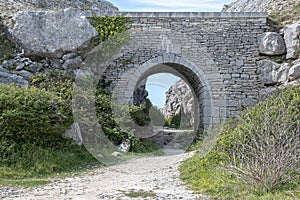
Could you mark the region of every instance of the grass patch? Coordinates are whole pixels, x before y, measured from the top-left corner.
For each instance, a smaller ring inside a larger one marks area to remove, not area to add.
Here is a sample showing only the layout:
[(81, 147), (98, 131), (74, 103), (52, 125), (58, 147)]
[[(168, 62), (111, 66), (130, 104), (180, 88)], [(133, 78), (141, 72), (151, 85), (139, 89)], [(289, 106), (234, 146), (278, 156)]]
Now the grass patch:
[[(218, 134), (216, 143), (210, 152), (206, 155), (199, 150), (192, 158), (185, 161), (180, 168), (181, 178), (190, 185), (191, 189), (209, 196), (213, 199), (217, 199), (276, 200), (291, 200), (300, 198), (299, 165), (299, 148), (294, 148), (299, 146), (299, 140), (300, 98), (300, 88), (299, 87), (287, 87), (265, 101), (250, 109), (238, 119), (230, 120), (225, 124), (222, 130), (212, 134)], [(199, 142), (198, 148), (206, 144)], [(230, 170), (234, 167), (240, 171)], [(238, 173), (242, 171), (246, 174)], [(280, 162), (275, 162), (279, 160), (283, 160)]]
[(72, 145), (67, 145), (62, 149), (45, 148), (39, 147), (31, 144), (27, 144), (19, 147), (17, 151), (15, 151), (11, 154), (13, 158), (10, 163), (0, 161), (0, 180), (6, 180), (0, 182), (0, 184), (5, 185), (8, 183), (19, 183), (20, 186), (23, 183), (27, 184), (28, 179), (36, 178), (44, 180), (43, 178), (55, 177), (60, 176), (66, 176), (70, 174), (75, 174), (84, 171), (92, 166), (101, 166), (99, 162), (83, 147)]
[(143, 198), (154, 197), (152, 198), (156, 197), (156, 193), (152, 191), (148, 191), (140, 190), (138, 191), (131, 191), (127, 193), (125, 193), (126, 196), (132, 198)]

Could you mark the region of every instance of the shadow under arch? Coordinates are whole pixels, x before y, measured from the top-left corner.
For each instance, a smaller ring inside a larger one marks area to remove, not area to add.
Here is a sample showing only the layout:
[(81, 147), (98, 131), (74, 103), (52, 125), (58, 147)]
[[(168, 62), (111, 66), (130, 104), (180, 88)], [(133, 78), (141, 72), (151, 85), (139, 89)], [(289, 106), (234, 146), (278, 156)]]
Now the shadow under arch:
[(128, 105), (132, 100), (134, 91), (138, 86), (141, 81), (151, 75), (158, 73), (170, 73), (175, 75), (179, 77), (185, 81), (189, 86), (193, 94), (195, 103), (194, 107), (195, 117), (194, 133), (198, 135), (204, 130), (202, 129), (209, 130), (212, 126), (212, 114), (213, 102), (211, 94), (211, 87), (208, 81), (204, 72), (197, 66), (186, 59), (180, 56), (176, 55), (172, 53), (166, 53), (160, 56), (150, 59), (142, 64), (134, 68), (129, 70), (121, 76), (113, 92), (114, 98), (119, 104)]

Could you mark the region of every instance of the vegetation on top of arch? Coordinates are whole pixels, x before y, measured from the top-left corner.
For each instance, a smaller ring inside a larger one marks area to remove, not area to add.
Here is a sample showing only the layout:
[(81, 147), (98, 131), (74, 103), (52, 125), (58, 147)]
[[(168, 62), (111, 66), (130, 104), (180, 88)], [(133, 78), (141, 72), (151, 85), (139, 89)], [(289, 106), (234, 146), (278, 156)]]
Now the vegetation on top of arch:
[(132, 22), (132, 21), (130, 18), (122, 16), (122, 15), (113, 16), (109, 16), (105, 15), (107, 16), (93, 16), (89, 18), (91, 23), (95, 28), (99, 34), (100, 37), (102, 41), (104, 41), (111, 37), (124, 32), (128, 30), (129, 29), (128, 24)]

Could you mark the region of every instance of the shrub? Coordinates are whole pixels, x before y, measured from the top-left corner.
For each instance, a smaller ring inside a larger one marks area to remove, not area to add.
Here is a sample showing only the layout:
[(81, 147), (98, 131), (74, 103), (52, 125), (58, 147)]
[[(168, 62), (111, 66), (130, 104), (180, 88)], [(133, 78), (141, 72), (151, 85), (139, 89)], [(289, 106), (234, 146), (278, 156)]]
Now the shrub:
[(263, 190), (270, 191), (285, 184), (299, 182), (299, 177), (300, 166), (299, 162), (300, 154), (300, 90), (297, 88), (288, 88), (265, 101), (249, 111), (240, 121), (238, 126), (234, 129), (235, 139), (229, 151), (229, 159), (232, 161), (227, 168), (237, 176), (239, 181)]
[(27, 143), (28, 142), (38, 144), (36, 145), (49, 146), (56, 145), (57, 141), (61, 140), (62, 135), (70, 124), (64, 112), (64, 102), (58, 98), (52, 93), (31, 87), (25, 88), (21, 88), (15, 85), (0, 85), (0, 132), (1, 138), (5, 138), (16, 142), (19, 144)]
[(70, 124), (73, 122), (72, 109), (72, 104), (73, 88), (75, 77), (73, 73), (71, 72), (65, 72), (55, 69), (57, 70), (52, 70), (42, 74), (38, 74), (32, 77), (31, 80), (32, 85), (38, 88), (38, 89), (47, 91), (55, 94), (60, 101), (62, 105), (61, 107), (62, 111), (66, 117), (66, 118)]
[(180, 113), (170, 117), (166, 120), (165, 126), (166, 126), (170, 127), (175, 126), (176, 129), (190, 129), (193, 127), (190, 124), (189, 119), (184, 113), (184, 111), (182, 107), (180, 110)]
[(33, 177), (51, 175), (62, 172), (70, 172), (88, 164), (96, 164), (96, 161), (84, 147), (73, 145), (71, 140), (63, 137), (63, 135), (72, 122), (68, 119), (65, 107), (67, 103), (55, 94), (55, 93), (33, 87), (22, 88), (15, 85), (0, 85), (0, 177), (5, 179)]
[(121, 16), (112, 16), (114, 17), (106, 16), (93, 16), (89, 18), (91, 22), (91, 23), (95, 28), (99, 34), (99, 37), (100, 35), (102, 41), (104, 41), (111, 37), (128, 30), (127, 23), (129, 23), (131, 22), (130, 18), (128, 18)]

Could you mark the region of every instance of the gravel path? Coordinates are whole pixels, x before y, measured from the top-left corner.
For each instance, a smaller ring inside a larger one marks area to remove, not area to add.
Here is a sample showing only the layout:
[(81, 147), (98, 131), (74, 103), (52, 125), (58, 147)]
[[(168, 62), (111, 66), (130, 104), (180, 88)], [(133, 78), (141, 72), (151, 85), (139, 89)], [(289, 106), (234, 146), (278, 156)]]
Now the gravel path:
[[(34, 188), (27, 190), (20, 190), (14, 191), (8, 188), (0, 188), (0, 199), (11, 200), (86, 200), (84, 199), (92, 200), (96, 199), (115, 200), (140, 199), (172, 200), (179, 199), (189, 200), (202, 199), (207, 199), (203, 195), (195, 194), (187, 188), (179, 178), (178, 167), (181, 161), (186, 159), (191, 155), (185, 153), (171, 156), (149, 157), (131, 160), (118, 165), (97, 169), (82, 175), (57, 181), (39, 188)], [(140, 194), (138, 198), (129, 197), (128, 194), (138, 194), (137, 191)], [(144, 198), (140, 196), (144, 194)]]

